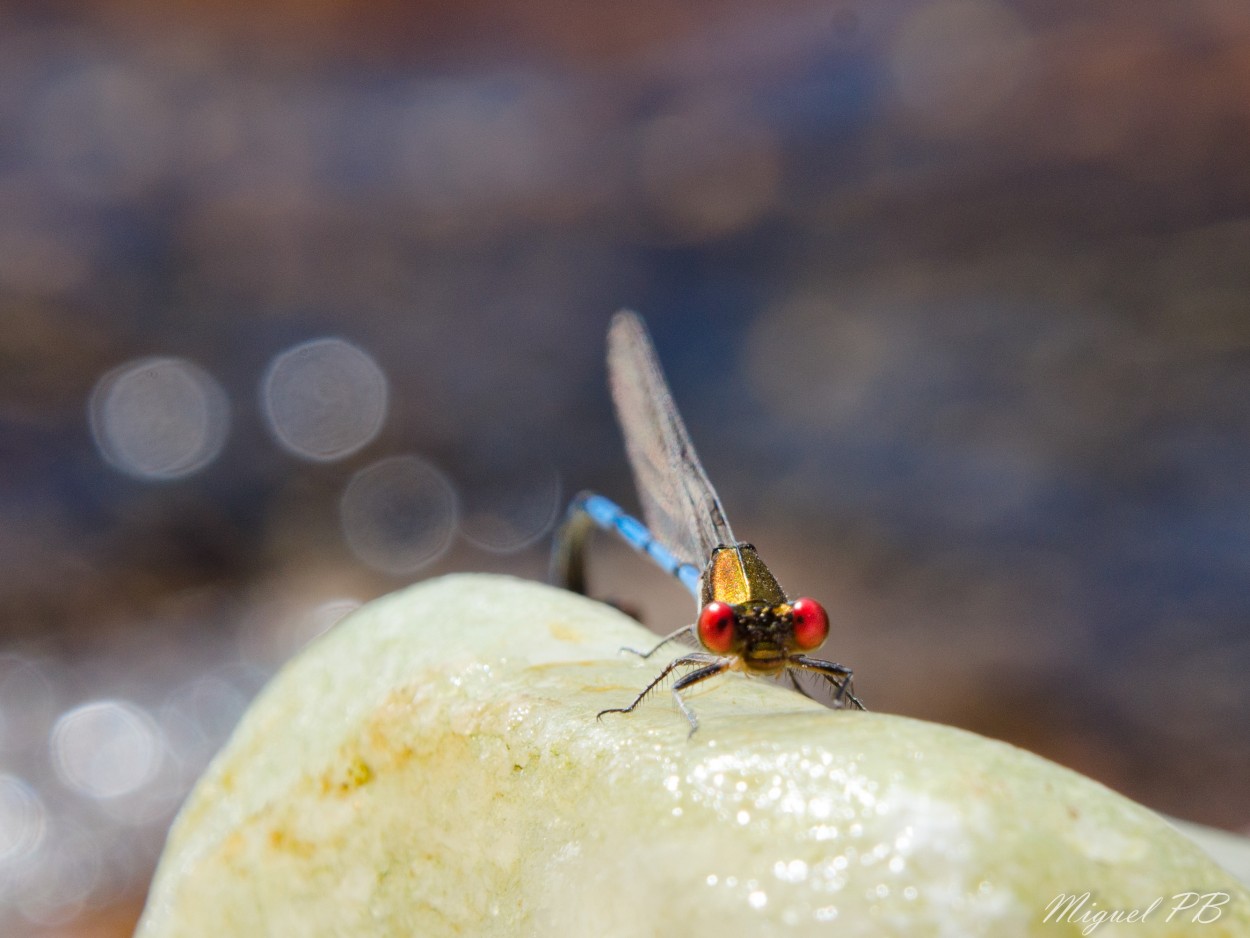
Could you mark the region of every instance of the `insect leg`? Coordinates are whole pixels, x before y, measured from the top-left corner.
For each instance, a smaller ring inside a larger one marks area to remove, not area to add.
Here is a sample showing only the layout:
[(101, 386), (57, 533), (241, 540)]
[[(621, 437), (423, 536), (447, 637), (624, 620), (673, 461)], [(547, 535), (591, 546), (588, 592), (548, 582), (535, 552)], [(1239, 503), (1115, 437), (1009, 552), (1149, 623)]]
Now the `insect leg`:
[(610, 708), (599, 712), (596, 718), (600, 719), (605, 713), (628, 713), (633, 711), (645, 698), (649, 693), (677, 668), (683, 666), (704, 665), (721, 659), (705, 653), (695, 652), (673, 660), (645, 687), (626, 708)]
[(657, 644), (648, 651), (644, 652), (630, 647), (623, 647), (619, 650), (634, 654), (644, 659), (648, 658), (661, 648), (670, 643), (679, 639), (688, 634), (692, 634), (693, 630), (693, 626), (688, 625), (678, 629), (666, 636)]
[(798, 692), (808, 699), (815, 701), (816, 699), (798, 680), (794, 673), (794, 669), (786, 668), (785, 674), (794, 690)]
[(801, 655), (792, 655), (787, 660), (787, 668), (810, 671), (823, 675), (836, 689), (833, 698), (836, 705), (843, 706), (848, 699), (853, 707), (860, 710), (867, 710), (853, 692), (853, 671), (842, 665)]
[(692, 726), (687, 737), (692, 736), (698, 728), (698, 721), (693, 711), (685, 702), (679, 693), (684, 689), (721, 673), (728, 669), (732, 663), (730, 659), (722, 658), (684, 675), (673, 684), (672, 693), (677, 705)]

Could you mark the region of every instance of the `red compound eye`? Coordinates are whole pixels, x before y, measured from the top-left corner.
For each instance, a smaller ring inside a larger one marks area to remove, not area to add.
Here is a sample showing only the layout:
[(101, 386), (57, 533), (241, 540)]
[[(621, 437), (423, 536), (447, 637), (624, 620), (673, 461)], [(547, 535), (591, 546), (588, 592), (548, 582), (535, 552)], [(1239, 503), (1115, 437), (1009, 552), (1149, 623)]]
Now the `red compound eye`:
[(707, 604), (700, 612), (697, 625), (698, 635), (701, 642), (709, 651), (719, 654), (725, 654), (732, 648), (735, 638), (736, 615), (732, 605), (718, 601), (714, 601)]
[(826, 611), (817, 601), (806, 597), (795, 600), (792, 606), (793, 634), (796, 645), (803, 650), (811, 650), (823, 643), (829, 632), (829, 620)]

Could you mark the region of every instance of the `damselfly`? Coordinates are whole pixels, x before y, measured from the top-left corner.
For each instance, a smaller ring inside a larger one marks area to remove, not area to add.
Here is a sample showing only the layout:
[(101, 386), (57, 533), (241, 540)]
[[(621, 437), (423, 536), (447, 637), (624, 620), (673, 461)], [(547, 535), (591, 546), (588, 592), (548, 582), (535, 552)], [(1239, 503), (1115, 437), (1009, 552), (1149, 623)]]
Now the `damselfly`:
[(718, 498), (701, 465), (673, 400), (644, 324), (637, 315), (623, 310), (613, 318), (608, 335), (608, 371), (610, 387), (646, 522), (646, 526), (600, 494), (582, 493), (574, 500), (556, 541), (553, 563), (554, 579), (571, 589), (585, 593), (585, 542), (593, 524), (615, 533), (687, 587), (698, 601), (697, 620), (674, 631), (647, 652), (628, 649), (646, 659), (672, 641), (696, 639), (704, 650), (687, 653), (670, 662), (626, 707), (605, 709), (597, 715), (632, 712), (650, 692), (676, 670), (690, 668), (672, 684), (673, 699), (695, 732), (699, 721), (680, 692), (730, 669), (768, 677), (785, 675), (798, 691), (805, 693), (794, 673), (811, 671), (832, 685), (834, 706), (865, 709), (853, 692), (852, 671), (843, 665), (808, 656), (828, 637), (829, 615), (817, 601), (805, 597), (790, 601), (751, 544), (735, 539)]

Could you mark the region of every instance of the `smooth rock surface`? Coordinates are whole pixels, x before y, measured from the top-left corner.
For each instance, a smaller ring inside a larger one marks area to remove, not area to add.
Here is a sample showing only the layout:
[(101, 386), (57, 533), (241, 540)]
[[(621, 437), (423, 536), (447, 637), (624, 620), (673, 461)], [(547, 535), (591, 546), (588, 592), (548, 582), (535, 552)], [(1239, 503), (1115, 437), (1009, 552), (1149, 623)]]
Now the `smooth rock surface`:
[[(655, 636), (610, 607), (534, 583), (493, 576), (458, 575), (416, 585), (361, 608), (287, 665), (260, 696), (186, 803), (172, 831), (138, 932), (139, 938), (240, 935), (310, 936), (439, 935), (622, 936), (836, 935), (840, 938), (1078, 935), (1098, 910), (1154, 910), (1134, 924), (1102, 923), (1095, 935), (1250, 936), (1250, 898), (1244, 888), (1156, 815), (1090, 780), (1014, 747), (951, 728), (878, 713), (831, 712), (783, 687), (733, 674), (689, 697), (703, 724), (693, 739), (664, 691), (631, 714), (594, 719), (597, 710), (625, 704), (669, 658), (663, 652), (646, 662), (618, 653), (619, 645), (647, 646)], [(1178, 893), (1227, 893), (1215, 922), (1194, 925), (1191, 910), (1166, 920)], [(1057, 895), (1091, 895), (1069, 922), (1042, 921)]]

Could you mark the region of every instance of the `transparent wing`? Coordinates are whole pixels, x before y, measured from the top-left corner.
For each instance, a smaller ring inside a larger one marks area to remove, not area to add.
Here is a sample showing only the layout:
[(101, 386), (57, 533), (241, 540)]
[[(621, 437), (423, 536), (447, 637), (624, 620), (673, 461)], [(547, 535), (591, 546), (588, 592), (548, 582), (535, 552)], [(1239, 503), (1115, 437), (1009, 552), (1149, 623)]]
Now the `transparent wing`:
[(608, 367), (609, 383), (645, 519), (653, 535), (680, 560), (702, 568), (716, 546), (736, 543), (718, 498), (703, 469), (673, 400), (645, 326), (636, 314), (622, 310), (613, 319), (608, 332)]

